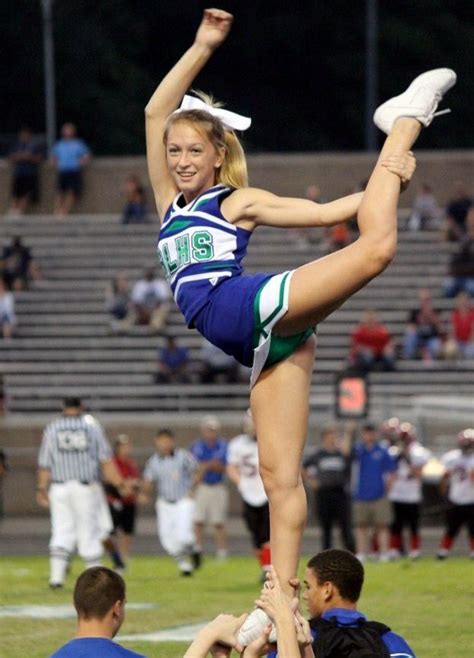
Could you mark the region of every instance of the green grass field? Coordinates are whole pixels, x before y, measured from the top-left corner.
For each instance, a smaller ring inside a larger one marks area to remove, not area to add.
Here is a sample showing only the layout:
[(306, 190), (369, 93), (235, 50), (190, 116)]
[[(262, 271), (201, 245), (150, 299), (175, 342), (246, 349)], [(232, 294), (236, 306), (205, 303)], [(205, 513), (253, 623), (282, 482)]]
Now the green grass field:
[[(474, 625), (473, 602), (474, 569), (467, 559), (455, 558), (442, 563), (428, 558), (415, 563), (403, 562), (384, 564), (367, 564), (366, 582), (360, 607), (369, 617), (383, 622), (407, 638), (419, 658), (474, 658)], [(129, 610), (120, 634), (125, 635), (154, 632), (160, 629), (207, 621), (220, 612), (240, 613), (250, 609), (258, 591), (258, 570), (254, 559), (235, 557), (222, 564), (210, 559), (192, 579), (178, 578), (173, 560), (167, 558), (137, 557), (132, 562), (126, 577), (128, 602), (154, 604), (150, 609)], [(48, 568), (47, 558), (0, 558), (0, 658), (45, 658), (74, 634), (75, 624), (73, 619), (36, 619), (14, 616), (1, 616), (5, 606), (34, 605), (62, 605), (70, 603), (74, 581), (81, 568), (81, 563), (76, 561), (66, 587), (60, 591), (50, 591), (47, 586)], [(182, 656), (187, 643), (181, 642), (156, 643), (138, 641), (123, 643), (129, 648), (152, 658), (177, 658)]]

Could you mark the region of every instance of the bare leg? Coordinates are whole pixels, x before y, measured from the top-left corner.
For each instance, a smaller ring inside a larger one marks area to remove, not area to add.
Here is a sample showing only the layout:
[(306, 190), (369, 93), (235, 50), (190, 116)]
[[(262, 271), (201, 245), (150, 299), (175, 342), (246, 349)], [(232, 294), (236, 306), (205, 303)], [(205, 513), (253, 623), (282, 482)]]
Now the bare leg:
[(400, 178), (381, 165), (381, 161), (387, 156), (405, 153), (411, 149), (421, 130), (421, 124), (413, 118), (403, 118), (396, 121), (391, 133), (387, 138), (364, 194), (358, 213), (358, 221), (360, 236), (355, 242), (336, 252), (298, 268), (292, 276), (290, 287), (289, 310), (276, 326), (276, 331), (283, 335), (289, 335), (305, 329), (323, 320), (349, 297), (385, 269), (395, 255), (397, 239), (397, 208), (400, 191)]
[(216, 548), (216, 552), (218, 557), (225, 557), (227, 553), (227, 535), (225, 526), (220, 524), (214, 526), (214, 533)]
[(367, 526), (356, 526), (356, 546), (357, 554), (361, 557), (367, 556), (368, 550), (368, 530)]
[(287, 580), (296, 576), (299, 558), (301, 539), (307, 516), (306, 496), (301, 478), (301, 457), (307, 433), (309, 388), (314, 360), (315, 340), (311, 338), (290, 357), (263, 372), (251, 392), (251, 407), (258, 440), (260, 470), (269, 501), (270, 511), (270, 539), (272, 562), (279, 575), (283, 588), (289, 594), (293, 593)]
[(131, 539), (131, 535), (127, 533), (121, 532), (119, 539), (119, 548), (124, 560), (128, 561), (130, 555)]
[(195, 523), (194, 527), (195, 543), (196, 548), (200, 553), (202, 550), (203, 544), (204, 524), (202, 523)]

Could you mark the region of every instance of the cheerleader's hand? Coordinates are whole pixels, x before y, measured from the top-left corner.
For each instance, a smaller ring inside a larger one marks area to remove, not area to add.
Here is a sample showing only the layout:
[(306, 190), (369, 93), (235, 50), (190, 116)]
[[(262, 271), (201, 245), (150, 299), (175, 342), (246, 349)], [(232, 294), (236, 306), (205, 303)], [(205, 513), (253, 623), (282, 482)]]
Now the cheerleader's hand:
[(380, 164), (391, 172), (399, 177), (401, 181), (401, 188), (403, 192), (406, 189), (416, 169), (416, 159), (412, 151), (398, 155), (389, 155), (384, 157)]
[(224, 42), (230, 30), (233, 20), (232, 14), (219, 9), (205, 9), (202, 20), (195, 37), (195, 43), (208, 48), (213, 51)]

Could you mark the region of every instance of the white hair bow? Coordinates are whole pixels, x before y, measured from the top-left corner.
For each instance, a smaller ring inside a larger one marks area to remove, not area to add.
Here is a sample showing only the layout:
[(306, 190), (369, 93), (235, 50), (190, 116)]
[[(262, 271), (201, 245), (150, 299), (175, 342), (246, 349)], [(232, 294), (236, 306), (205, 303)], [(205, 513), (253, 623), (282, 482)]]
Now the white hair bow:
[(245, 131), (251, 124), (251, 118), (220, 108), (210, 106), (200, 99), (196, 97), (188, 95), (185, 95), (179, 109), (174, 112), (181, 112), (179, 111), (196, 109), (205, 111), (221, 120), (224, 126), (233, 130)]

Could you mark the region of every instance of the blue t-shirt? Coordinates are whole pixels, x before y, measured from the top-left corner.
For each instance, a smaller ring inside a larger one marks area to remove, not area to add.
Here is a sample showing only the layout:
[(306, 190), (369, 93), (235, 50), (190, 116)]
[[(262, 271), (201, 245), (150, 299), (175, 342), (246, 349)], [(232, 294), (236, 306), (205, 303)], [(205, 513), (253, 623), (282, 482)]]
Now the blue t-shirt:
[(364, 443), (360, 442), (354, 446), (353, 455), (353, 494), (354, 500), (361, 501), (372, 501), (384, 497), (385, 493), (385, 475), (396, 470), (396, 463), (389, 454), (388, 450), (379, 443), (375, 443), (372, 447), (368, 448)]
[(81, 139), (74, 138), (66, 140), (64, 139), (59, 140), (53, 147), (52, 152), (56, 159), (59, 172), (67, 172), (80, 171), (81, 167), (81, 158), (90, 153), (89, 149)]
[(50, 658), (146, 658), (142, 655), (128, 650), (111, 640), (104, 638), (78, 638), (70, 641), (53, 654)]
[[(403, 638), (392, 631), (389, 631), (380, 636), (391, 656), (399, 658), (416, 658), (414, 652)], [(343, 626), (356, 627), (358, 618), (366, 619), (365, 615), (358, 611), (340, 608), (333, 608), (323, 613), (322, 618), (329, 620), (335, 617), (339, 626)], [(278, 654), (273, 652), (266, 658), (277, 658)], [(311, 631), (314, 641), (317, 636), (317, 632), (313, 629)]]
[[(218, 439), (211, 445), (200, 438), (191, 445), (191, 452), (198, 462), (202, 462), (212, 460), (218, 460), (225, 466), (227, 462), (227, 443), (222, 439)], [(224, 472), (207, 471), (202, 480), (205, 484), (214, 485), (223, 482), (224, 478)]]

